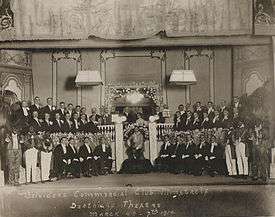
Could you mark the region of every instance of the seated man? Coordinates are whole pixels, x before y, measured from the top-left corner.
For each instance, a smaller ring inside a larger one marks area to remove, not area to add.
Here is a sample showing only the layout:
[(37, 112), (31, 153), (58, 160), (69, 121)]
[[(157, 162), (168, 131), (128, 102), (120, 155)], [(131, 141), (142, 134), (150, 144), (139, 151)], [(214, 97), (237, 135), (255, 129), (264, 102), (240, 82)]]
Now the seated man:
[(111, 174), (112, 164), (113, 160), (112, 159), (112, 150), (110, 145), (106, 138), (104, 138), (103, 136), (99, 138), (99, 145), (95, 147), (94, 154), (94, 158), (96, 162), (99, 174), (103, 175), (110, 174)]
[(207, 144), (206, 140), (205, 135), (201, 134), (200, 136), (200, 140), (199, 144), (196, 145), (194, 152), (194, 162), (192, 166), (192, 171), (194, 175), (198, 176), (202, 175), (203, 171), (203, 170), (205, 167), (206, 166), (205, 159), (206, 148), (208, 144)]
[(225, 175), (225, 162), (223, 158), (222, 158), (224, 151), (221, 146), (217, 143), (216, 138), (214, 135), (212, 135), (210, 140), (210, 144), (207, 145), (206, 150), (206, 154), (205, 158), (206, 164), (206, 169), (207, 169), (210, 176), (214, 176), (217, 174)]
[(99, 131), (98, 127), (97, 126), (93, 120), (93, 116), (90, 116), (89, 118), (89, 122), (87, 122), (84, 128), (85, 128), (85, 132), (88, 133), (98, 133)]
[(67, 147), (67, 157), (69, 166), (69, 170), (72, 176), (78, 178), (80, 178), (80, 161), (76, 146), (76, 141), (75, 139), (71, 137), (69, 140), (69, 143)]
[(160, 150), (159, 155), (155, 160), (155, 164), (156, 170), (161, 171), (163, 171), (168, 172), (170, 168), (172, 152), (173, 146), (170, 141), (168, 135), (165, 135), (163, 138), (163, 143)]
[(187, 134), (186, 139), (182, 141), (180, 146), (177, 152), (178, 164), (178, 166), (182, 173), (191, 174), (192, 172), (193, 165), (194, 161), (194, 151), (195, 145), (192, 136), (189, 134)]
[(94, 157), (92, 149), (90, 145), (91, 143), (91, 141), (89, 137), (85, 137), (84, 140), (84, 142), (82, 146), (80, 146), (79, 151), (79, 157), (81, 164), (81, 168), (82, 172), (85, 177), (91, 177), (91, 175), (93, 175), (97, 176), (97, 174), (95, 166)]
[(67, 176), (68, 168), (67, 149), (68, 141), (67, 137), (62, 137), (60, 141), (60, 144), (56, 146), (53, 152), (53, 167), (55, 175), (57, 178), (58, 179), (64, 178)]

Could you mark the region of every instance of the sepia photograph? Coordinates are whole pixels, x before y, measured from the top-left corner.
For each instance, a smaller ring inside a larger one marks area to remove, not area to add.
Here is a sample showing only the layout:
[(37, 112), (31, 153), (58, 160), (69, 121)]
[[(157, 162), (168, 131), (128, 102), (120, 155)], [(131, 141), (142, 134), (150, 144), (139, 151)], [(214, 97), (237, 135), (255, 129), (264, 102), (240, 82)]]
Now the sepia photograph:
[(260, 217), (275, 217), (275, 0), (0, 0), (0, 217)]

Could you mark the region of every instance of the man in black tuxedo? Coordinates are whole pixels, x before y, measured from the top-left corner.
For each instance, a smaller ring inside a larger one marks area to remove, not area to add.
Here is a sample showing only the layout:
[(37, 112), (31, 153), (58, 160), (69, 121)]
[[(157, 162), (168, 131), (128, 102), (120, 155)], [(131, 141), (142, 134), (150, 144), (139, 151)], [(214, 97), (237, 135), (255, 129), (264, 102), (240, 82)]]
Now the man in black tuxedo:
[(229, 114), (228, 110), (224, 110), (223, 119), (221, 121), (221, 127), (225, 129), (229, 129), (232, 125), (232, 122), (230, 117)]
[(226, 172), (226, 166), (225, 161), (223, 158), (224, 149), (222, 148), (220, 144), (217, 143), (216, 138), (214, 135), (212, 135), (210, 141), (210, 142), (206, 147), (206, 154), (205, 158), (206, 162), (206, 169), (207, 169), (210, 176), (214, 176), (217, 174), (219, 174), (224, 175)]
[(41, 109), (42, 111), (42, 113), (43, 117), (45, 113), (51, 114), (50, 115), (51, 119), (55, 118), (54, 117), (53, 102), (52, 98), (50, 97), (48, 97), (47, 100), (47, 105), (45, 106)]
[(50, 119), (50, 114), (46, 113), (45, 112), (43, 122), (41, 124), (42, 128), (41, 126), (43, 132), (50, 133), (52, 132), (52, 127), (53, 123)]
[(86, 115), (85, 114), (81, 114), (79, 121), (79, 131), (81, 132), (85, 132), (86, 130), (86, 123), (87, 125)]
[(91, 175), (93, 175), (97, 176), (95, 165), (94, 157), (92, 149), (90, 145), (91, 142), (89, 137), (86, 137), (85, 136), (83, 145), (80, 146), (79, 151), (79, 157), (81, 164), (81, 168), (82, 172), (85, 177), (91, 177)]
[(79, 132), (79, 126), (80, 126), (78, 113), (74, 113), (72, 119), (71, 118), (73, 131), (74, 133)]
[(55, 112), (58, 112), (59, 113), (62, 120), (65, 119), (66, 111), (65, 102), (60, 102), (59, 107), (59, 109)]
[(70, 115), (69, 113), (66, 113), (64, 118), (63, 121), (64, 121), (62, 125), (62, 132), (67, 133), (73, 133), (74, 131), (73, 124), (71, 120)]
[(32, 115), (34, 111), (37, 111), (38, 113), (38, 117), (39, 119), (43, 119), (43, 115), (41, 111), (42, 110), (41, 106), (40, 99), (37, 95), (34, 99), (34, 104), (30, 106), (30, 112)]
[(191, 134), (187, 134), (185, 139), (183, 139), (179, 148), (176, 154), (177, 157), (179, 162), (179, 169), (183, 172), (187, 174), (191, 174), (193, 172), (194, 154), (195, 145), (192, 137)]
[(165, 135), (163, 139), (163, 143), (160, 150), (159, 155), (155, 160), (155, 165), (157, 170), (169, 172), (167, 171), (170, 171), (171, 161), (171, 157), (173, 154), (173, 144), (171, 144), (170, 140), (168, 135)]
[(176, 123), (178, 124), (174, 126), (177, 126), (177, 130), (184, 130), (186, 117), (186, 112), (183, 104), (180, 104), (178, 107), (178, 109), (175, 114), (173, 120), (174, 118), (174, 123)]
[(57, 111), (55, 114), (55, 119), (53, 120), (52, 131), (54, 133), (63, 133), (63, 128), (64, 130), (63, 126), (64, 122), (65, 121), (61, 120), (60, 115)]
[(193, 113), (192, 129), (193, 130), (200, 129), (201, 125), (201, 121), (198, 113), (196, 112)]
[(99, 174), (104, 175), (109, 173), (110, 174), (111, 172), (113, 159), (112, 161), (112, 150), (110, 145), (106, 138), (102, 137), (100, 137), (99, 141), (99, 145), (95, 147), (94, 153), (94, 157), (98, 170)]
[(186, 113), (186, 116), (184, 122), (184, 130), (187, 131), (192, 129), (192, 127), (193, 119), (192, 114), (190, 110), (189, 109)]
[(39, 119), (39, 115), (37, 110), (35, 110), (34, 112), (33, 110), (32, 117), (29, 122), (30, 124), (30, 126), (32, 126), (35, 132), (36, 133), (41, 132), (43, 131), (42, 126), (42, 125)]
[(200, 119), (204, 118), (203, 117), (203, 111), (205, 110), (201, 104), (200, 100), (199, 102), (198, 100), (194, 106), (194, 112), (197, 112), (199, 116)]
[(220, 114), (218, 110), (215, 110), (214, 112), (214, 116), (210, 123), (210, 127), (213, 128), (217, 128), (221, 127), (221, 121)]
[(194, 175), (198, 176), (202, 175), (203, 170), (205, 167), (206, 166), (205, 159), (208, 145), (209, 145), (206, 140), (205, 135), (201, 134), (200, 137), (200, 143), (196, 145), (195, 149), (194, 150), (194, 161), (192, 170)]
[(53, 167), (55, 175), (58, 179), (64, 178), (67, 176), (68, 170), (68, 165), (67, 150), (68, 141), (67, 137), (62, 137), (60, 141), (60, 144), (56, 146), (53, 152)]
[(205, 112), (207, 111), (203, 112), (203, 118), (201, 122), (201, 129), (209, 129), (210, 127), (210, 122), (207, 112)]
[(81, 172), (80, 165), (80, 161), (78, 153), (76, 146), (76, 140), (73, 138), (69, 138), (69, 143), (67, 147), (67, 157), (69, 168), (70, 173), (74, 176), (72, 177), (80, 178), (80, 170)]
[(214, 105), (212, 101), (209, 101), (207, 104), (207, 108), (206, 109), (208, 116), (208, 117), (211, 122), (214, 116), (214, 112), (215, 108), (214, 110)]
[(89, 122), (87, 122), (84, 128), (85, 128), (85, 132), (88, 133), (98, 133), (99, 131), (98, 127), (97, 127), (93, 121), (91, 115), (89, 118)]

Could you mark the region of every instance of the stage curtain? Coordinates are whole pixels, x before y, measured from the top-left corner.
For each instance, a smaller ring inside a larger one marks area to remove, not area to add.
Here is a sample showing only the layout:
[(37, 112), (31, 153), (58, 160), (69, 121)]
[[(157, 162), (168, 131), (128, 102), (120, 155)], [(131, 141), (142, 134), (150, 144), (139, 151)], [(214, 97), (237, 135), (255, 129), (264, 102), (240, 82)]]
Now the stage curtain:
[(105, 39), (115, 39), (122, 40), (139, 39), (151, 37), (155, 35), (161, 31), (165, 31), (168, 37), (193, 36), (232, 35), (252, 34), (252, 0), (137, 0), (45, 0), (13, 0), (10, 4), (11, 11), (6, 14), (2, 15), (14, 20), (10, 22), (10, 26), (0, 29), (0, 40), (24, 40), (47, 39), (86, 39), (90, 36), (94, 36)]

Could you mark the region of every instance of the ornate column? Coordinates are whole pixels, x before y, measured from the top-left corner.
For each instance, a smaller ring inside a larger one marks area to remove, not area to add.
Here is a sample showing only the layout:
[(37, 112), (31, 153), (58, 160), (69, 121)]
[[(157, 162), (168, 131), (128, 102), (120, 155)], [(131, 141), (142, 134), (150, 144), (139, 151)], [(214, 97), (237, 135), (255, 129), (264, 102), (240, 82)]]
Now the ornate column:
[[(158, 157), (157, 140), (157, 125), (155, 121), (153, 120), (149, 122), (149, 134), (150, 150), (150, 159), (153, 165), (155, 159)], [(150, 118), (151, 119), (152, 115)]]
[[(58, 93), (57, 89), (58, 71), (58, 61), (60, 61), (62, 59), (71, 59), (76, 61), (76, 73), (80, 70), (82, 69), (82, 65), (81, 54), (78, 50), (64, 50), (62, 51), (56, 51), (52, 53), (52, 95), (53, 101), (56, 105), (57, 101)], [(82, 97), (82, 91), (81, 87), (77, 87), (77, 104), (80, 105), (83, 103), (81, 101)]]
[(123, 121), (127, 120), (125, 116), (122, 116), (117, 119), (115, 123), (115, 130), (116, 134), (115, 139), (115, 147), (116, 165), (116, 171), (118, 172), (121, 168), (122, 162), (123, 164), (124, 159), (123, 155), (124, 155), (123, 151), (124, 149), (123, 132)]
[[(275, 102), (273, 100), (272, 109), (272, 116), (271, 127), (270, 134), (272, 134), (271, 139), (272, 137), (273, 143), (273, 147), (271, 149), (271, 156), (270, 173), (270, 178), (271, 178), (275, 179), (275, 149), (274, 138), (274, 134), (273, 136), (275, 129), (274, 131), (275, 127), (274, 125), (275, 119), (275, 114), (274, 110), (275, 106)], [(272, 37), (273, 47), (273, 89), (272, 94), (273, 92), (273, 97), (274, 99), (275, 91), (275, 37)]]

